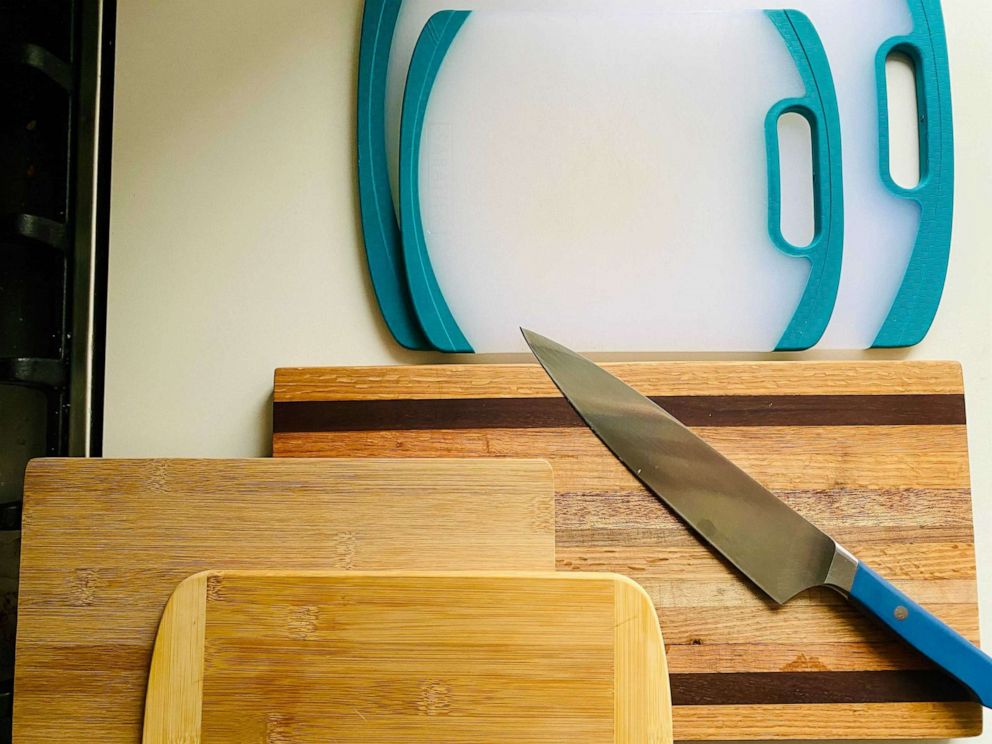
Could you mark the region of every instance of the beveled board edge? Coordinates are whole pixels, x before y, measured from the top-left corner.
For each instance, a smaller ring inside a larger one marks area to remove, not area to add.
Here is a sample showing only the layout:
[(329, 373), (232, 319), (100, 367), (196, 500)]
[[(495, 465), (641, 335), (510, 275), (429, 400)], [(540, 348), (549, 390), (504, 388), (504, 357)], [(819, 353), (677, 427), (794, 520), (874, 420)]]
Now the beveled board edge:
[[(207, 581), (212, 572), (205, 571), (193, 575), (181, 582), (169, 599), (157, 631), (150, 669), (145, 704), (143, 739), (146, 744), (154, 742), (196, 744), (200, 741), (204, 668), (204, 652)], [(191, 633), (197, 638), (194, 642), (189, 642), (186, 637)]]
[[(645, 742), (651, 744), (673, 744), (673, 732), (671, 692), (666, 658), (659, 622), (653, 603), (646, 591), (631, 578), (613, 574), (620, 580), (615, 581), (614, 673), (616, 742)], [(648, 715), (643, 718), (636, 716), (633, 711), (648, 710)], [(645, 680), (659, 684), (644, 684)]]
[[(962, 394), (963, 380), (960, 363), (947, 361), (815, 361), (811, 362), (656, 362), (602, 363), (603, 367), (646, 395), (688, 396), (713, 394), (714, 389), (725, 395), (743, 395)], [(432, 399), (437, 398), (560, 397), (557, 390), (538, 364), (455, 364), (439, 365), (302, 368), (277, 368), (274, 375), (274, 401)]]

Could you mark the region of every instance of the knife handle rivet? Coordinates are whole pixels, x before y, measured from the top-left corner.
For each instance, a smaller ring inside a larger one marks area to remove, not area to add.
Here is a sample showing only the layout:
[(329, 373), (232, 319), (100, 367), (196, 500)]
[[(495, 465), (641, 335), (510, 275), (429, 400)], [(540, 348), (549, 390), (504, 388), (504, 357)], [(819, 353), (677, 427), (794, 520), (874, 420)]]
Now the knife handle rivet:
[(894, 616), (897, 620), (901, 621), (907, 618), (909, 613), (907, 607), (900, 605), (895, 608), (894, 612)]

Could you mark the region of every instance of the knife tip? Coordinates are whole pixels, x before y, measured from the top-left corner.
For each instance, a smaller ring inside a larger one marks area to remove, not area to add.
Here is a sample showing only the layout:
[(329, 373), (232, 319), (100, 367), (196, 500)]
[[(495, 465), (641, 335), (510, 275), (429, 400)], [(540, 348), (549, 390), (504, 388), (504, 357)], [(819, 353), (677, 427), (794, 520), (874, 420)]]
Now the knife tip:
[(538, 349), (545, 347), (550, 343), (550, 340), (539, 334), (529, 329), (523, 327), (519, 327), (521, 332), (532, 353), (539, 356)]

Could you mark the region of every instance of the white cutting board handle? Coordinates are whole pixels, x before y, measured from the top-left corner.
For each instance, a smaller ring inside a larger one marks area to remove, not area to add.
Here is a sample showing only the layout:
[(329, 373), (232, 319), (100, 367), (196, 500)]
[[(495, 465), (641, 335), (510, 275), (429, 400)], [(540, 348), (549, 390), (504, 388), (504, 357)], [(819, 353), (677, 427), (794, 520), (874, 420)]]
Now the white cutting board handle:
[[(805, 96), (780, 100), (768, 112), (764, 122), (768, 175), (768, 229), (770, 241), (783, 253), (810, 262), (809, 276), (803, 295), (775, 349), (792, 350), (809, 348), (819, 340), (831, 316), (839, 282), (843, 240), (843, 207), (839, 116), (829, 65), (815, 29), (804, 14), (794, 11), (765, 11), (790, 52), (805, 87)], [(404, 96), (400, 139), (399, 200), (404, 261), (414, 309), (429, 342), (441, 351), (470, 352), (474, 349), (450, 311), (432, 268), (421, 212), (419, 175), (421, 139), (432, 87), (448, 49), (472, 11), (441, 11), (431, 17), (420, 35), (410, 63)], [(813, 143), (815, 230), (813, 240), (806, 246), (795, 246), (783, 237), (780, 226), (781, 200), (779, 171), (778, 120), (784, 113), (799, 113), (809, 121)]]

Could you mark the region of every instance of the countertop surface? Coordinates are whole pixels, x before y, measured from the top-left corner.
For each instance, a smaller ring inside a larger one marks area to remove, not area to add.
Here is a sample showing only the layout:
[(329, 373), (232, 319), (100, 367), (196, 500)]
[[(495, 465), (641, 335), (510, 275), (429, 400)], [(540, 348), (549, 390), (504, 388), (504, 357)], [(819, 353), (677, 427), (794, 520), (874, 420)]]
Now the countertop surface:
[[(355, 187), (355, 84), (361, 4), (358, 0), (222, 0), (158, 3), (118, 0), (104, 453), (108, 456), (253, 456), (270, 454), (272, 374), (275, 367), (472, 361), (476, 359), (404, 351), (393, 343), (378, 314), (365, 267)], [(980, 0), (944, 0), (944, 13), (950, 54), (956, 149), (956, 196), (951, 266), (940, 311), (926, 341), (909, 350), (778, 355), (642, 355), (638, 358), (954, 359), (964, 365), (983, 637), (992, 640), (992, 307), (989, 297), (992, 256), (987, 244), (992, 225), (992, 150), (987, 139), (992, 114), (992, 6)], [(992, 743), (992, 719), (986, 711), (986, 733), (978, 740)], [(477, 361), (523, 361), (523, 356), (489, 357)]]

